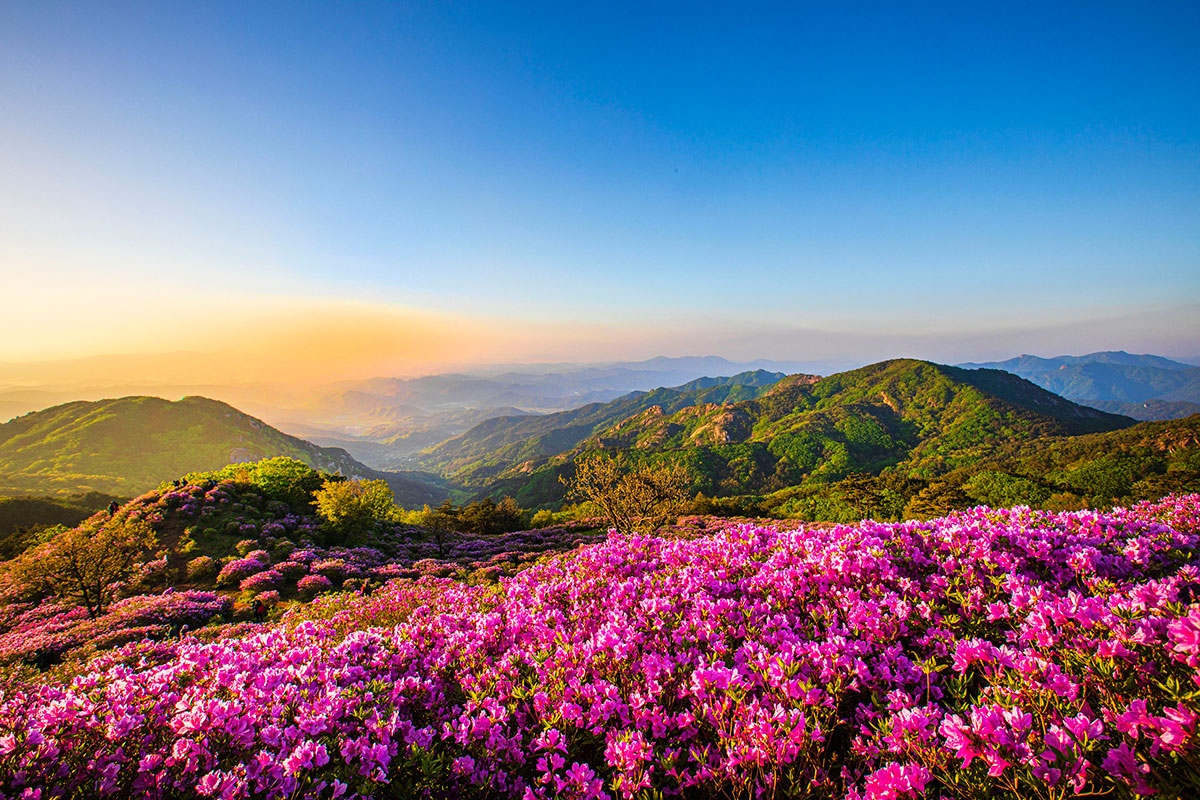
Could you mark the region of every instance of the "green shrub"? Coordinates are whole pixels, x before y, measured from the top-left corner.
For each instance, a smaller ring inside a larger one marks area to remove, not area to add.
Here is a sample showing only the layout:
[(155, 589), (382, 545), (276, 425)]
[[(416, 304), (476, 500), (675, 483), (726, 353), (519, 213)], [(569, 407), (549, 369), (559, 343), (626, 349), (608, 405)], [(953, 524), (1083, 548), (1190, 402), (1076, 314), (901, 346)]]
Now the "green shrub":
[(330, 479), (323, 484), (314, 497), (314, 504), (318, 513), (324, 520), (324, 527), (328, 543), (361, 543), (378, 521), (393, 521), (398, 519), (400, 511), (395, 505), (392, 490), (384, 480), (365, 481)]
[(276, 457), (254, 463), (232, 464), (213, 472), (188, 474), (187, 479), (189, 483), (201, 483), (208, 480), (217, 481), (229, 479), (253, 485), (265, 498), (280, 501), (298, 509), (308, 509), (315, 492), (319, 490), (326, 478), (322, 473), (297, 460), (285, 457)]
[(186, 566), (186, 573), (189, 580), (195, 581), (208, 579), (216, 575), (218, 570), (218, 564), (211, 556), (201, 556), (189, 561)]

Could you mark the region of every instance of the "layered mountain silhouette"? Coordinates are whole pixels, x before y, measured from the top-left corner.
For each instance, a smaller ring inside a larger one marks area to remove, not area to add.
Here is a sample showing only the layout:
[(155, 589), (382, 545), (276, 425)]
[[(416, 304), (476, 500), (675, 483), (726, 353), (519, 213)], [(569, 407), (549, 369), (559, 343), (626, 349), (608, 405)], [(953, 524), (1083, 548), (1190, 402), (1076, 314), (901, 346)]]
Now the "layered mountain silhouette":
[[(410, 508), (440, 501), (453, 489), (457, 498), (513, 495), (524, 507), (553, 507), (565, 498), (561, 477), (570, 478), (578, 459), (601, 452), (631, 463), (683, 461), (697, 490), (708, 496), (765, 495), (793, 487), (824, 485), (862, 474), (904, 476), (929, 481), (951, 473), (1014, 458), (1027, 460), (1049, 451), (1066, 453), (1064, 442), (1085, 441), (1087, 453), (1100, 453), (1111, 435), (1114, 449), (1144, 440), (1134, 419), (1073, 402), (1012, 373), (986, 368), (968, 369), (900, 358), (825, 377), (756, 370), (725, 377), (700, 378), (678, 386), (630, 393), (614, 400), (548, 414), (511, 414), (487, 419), (420, 454), (419, 471), (385, 472), (368, 467), (338, 447), (323, 447), (285, 433), (222, 402), (195, 396), (173, 402), (147, 396), (69, 403), (24, 415), (0, 426), (0, 494), (54, 494), (62, 497), (91, 490), (131, 496), (186, 473), (274, 456), (290, 456), (322, 470), (354, 477), (387, 479), (401, 505)], [(1192, 429), (1169, 425), (1151, 436), (1156, 441), (1191, 436)], [(399, 410), (373, 414), (380, 427), (415, 411)], [(1168, 368), (1118, 364), (1137, 369)]]
[(1059, 356), (1050, 358), (1022, 355), (1005, 361), (961, 364), (966, 369), (1001, 369), (1021, 376), (1052, 392), (1079, 403), (1142, 420), (1181, 418), (1200, 412), (1200, 368), (1156, 355), (1129, 354), (1123, 351), (1103, 351), (1080, 356)]

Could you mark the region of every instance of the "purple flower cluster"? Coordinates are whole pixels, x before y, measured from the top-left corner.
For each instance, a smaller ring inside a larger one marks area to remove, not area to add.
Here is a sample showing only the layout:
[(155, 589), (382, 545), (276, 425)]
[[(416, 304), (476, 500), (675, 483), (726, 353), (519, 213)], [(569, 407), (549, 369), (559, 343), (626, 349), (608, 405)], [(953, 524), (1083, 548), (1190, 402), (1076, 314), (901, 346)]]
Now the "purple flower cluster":
[(31, 686), (0, 700), (0, 794), (251, 797), (404, 795), (551, 798), (817, 796), (871, 800), (911, 797), (1011, 798), (1159, 792), (1180, 797), (1200, 780), (1200, 603), (1197, 597), (1200, 496), (1184, 496), (1109, 513), (979, 509), (928, 522), (779, 529), (739, 524), (693, 538), (617, 537), (532, 566), (496, 584), (471, 585), (432, 577), (396, 582), (369, 596), (342, 593), (313, 602), (316, 619), (272, 628), (248, 627), (242, 638), (179, 643), (174, 660), (140, 665), (102, 660), (68, 685)]
[(263, 591), (275, 589), (281, 585), (285, 580), (281, 574), (274, 570), (267, 570), (250, 576), (242, 580), (239, 585), (239, 589), (244, 592), (258, 593)]
[(137, 596), (116, 602), (93, 621), (82, 608), (49, 602), (41, 603), (19, 614), (11, 615), (17, 609), (10, 607), (10, 616), (3, 623), (4, 632), (0, 636), (0, 662), (27, 660), (40, 656), (58, 656), (80, 647), (93, 652), (129, 642), (166, 636), (172, 628), (185, 624), (196, 628), (227, 611), (230, 601), (219, 595), (207, 592), (168, 592), (162, 594)]
[(183, 523), (246, 537), (262, 535), (297, 538), (312, 537), (318, 532), (320, 521), (312, 514), (296, 514), (280, 501), (266, 500), (259, 494), (232, 480), (224, 480), (215, 483), (191, 484), (148, 493), (132, 500), (117, 513), (158, 526), (170, 517)]
[[(487, 566), (496, 561), (525, 561), (535, 559), (540, 554), (570, 550), (582, 545), (604, 541), (605, 535), (596, 531), (598, 521), (595, 525), (573, 524), (496, 535), (454, 534), (444, 543), (442, 551), (433, 541), (411, 541), (401, 548), (414, 562), (429, 561), (439, 561), (448, 566), (475, 569)], [(423, 569), (415, 563), (413, 568)]]

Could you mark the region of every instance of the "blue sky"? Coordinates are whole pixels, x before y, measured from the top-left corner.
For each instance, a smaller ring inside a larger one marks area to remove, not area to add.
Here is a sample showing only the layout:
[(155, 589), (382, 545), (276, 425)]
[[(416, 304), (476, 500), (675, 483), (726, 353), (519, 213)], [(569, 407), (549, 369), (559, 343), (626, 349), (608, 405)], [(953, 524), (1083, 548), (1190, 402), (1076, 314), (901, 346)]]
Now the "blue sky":
[[(1200, 353), (1200, 7), (1193, 3), (963, 4), (513, 4), (66, 4), (6, 3), (0, 10), (0, 264), (16, 288), (4, 309), (13, 327), (62, 308), (81, 324), (35, 339), (5, 335), (0, 361), (195, 346), (258, 316), (276, 326), (298, 315), (331, 327), (360, 311), (469, 332), (431, 358), (614, 357), (706, 351), (737, 356), (816, 357), (831, 335), (866, 361), (914, 338), (972, 341), (962, 352), (932, 348), (946, 359), (998, 357), (1041, 342), (1047, 355), (1086, 347), (1094, 330), (1096, 347)], [(506, 332), (498, 353), (483, 346), (489, 328)], [(540, 347), (550, 330), (561, 348)]]

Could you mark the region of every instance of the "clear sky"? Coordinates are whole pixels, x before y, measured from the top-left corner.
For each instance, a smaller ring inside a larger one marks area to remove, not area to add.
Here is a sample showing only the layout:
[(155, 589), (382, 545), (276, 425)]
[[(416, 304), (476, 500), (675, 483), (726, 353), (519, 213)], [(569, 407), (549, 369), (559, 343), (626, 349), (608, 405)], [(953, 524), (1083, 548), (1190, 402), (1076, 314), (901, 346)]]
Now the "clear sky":
[(906, 354), (956, 360), (1116, 349), (1200, 356), (1200, 5), (1194, 2), (1112, 3), (330, 3), (66, 3), (9, 1), (0, 11), (0, 360), (21, 361), (110, 353), (205, 349), (370, 371), (484, 360), (623, 358), (711, 353), (737, 358), (883, 357)]

